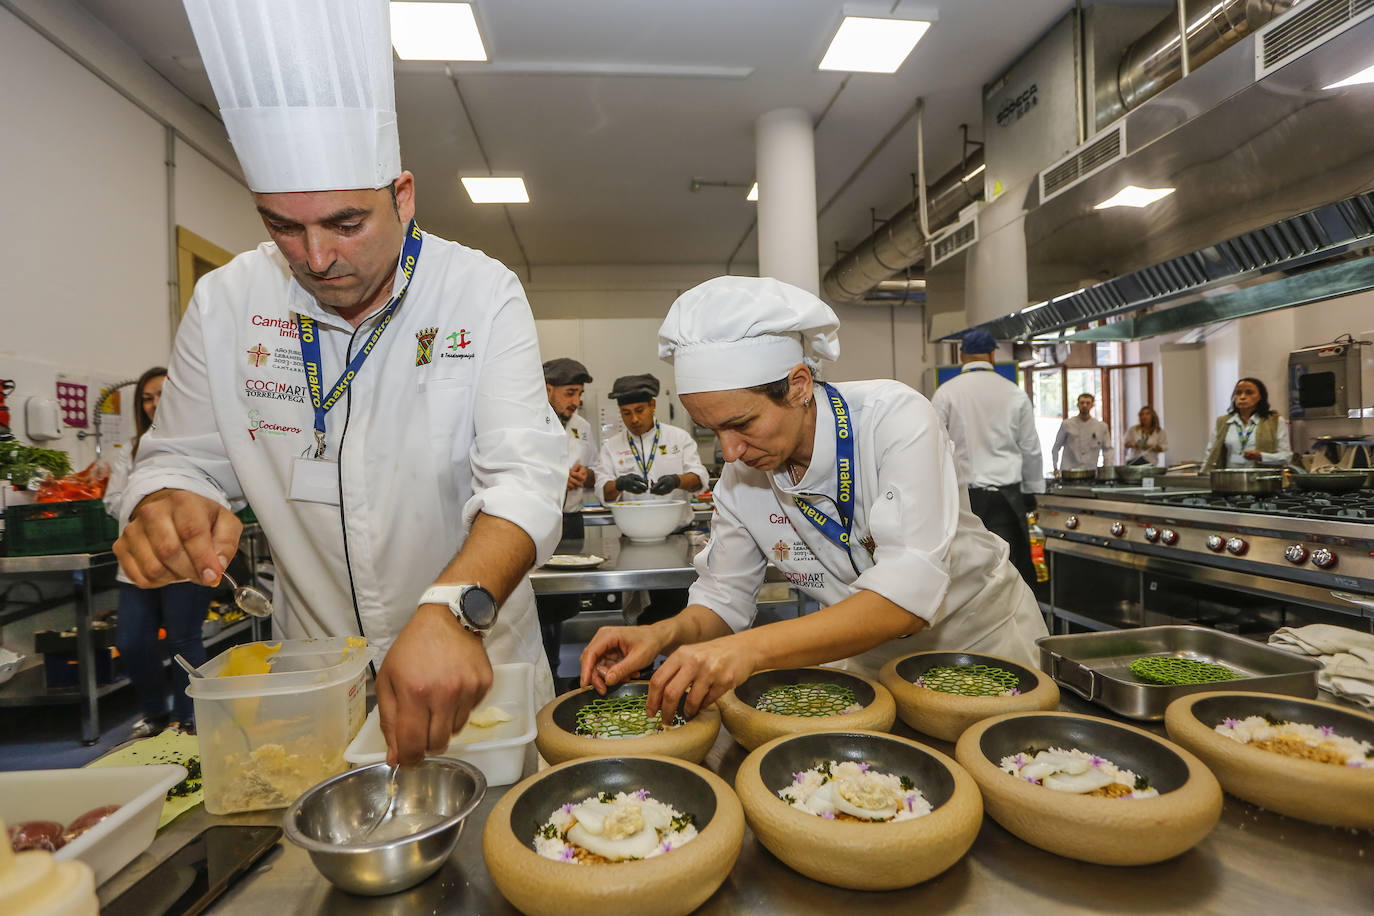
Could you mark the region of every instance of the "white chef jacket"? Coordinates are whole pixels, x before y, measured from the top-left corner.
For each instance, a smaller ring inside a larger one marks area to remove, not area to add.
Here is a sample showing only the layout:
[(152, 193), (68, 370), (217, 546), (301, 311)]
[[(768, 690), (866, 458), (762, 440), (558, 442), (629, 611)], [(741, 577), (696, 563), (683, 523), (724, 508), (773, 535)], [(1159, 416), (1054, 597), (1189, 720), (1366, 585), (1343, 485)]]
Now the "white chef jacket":
[(995, 372), (990, 361), (973, 361), (965, 364), (959, 374), (938, 387), (931, 401), (954, 444), (957, 476), (966, 486), (997, 487), (1019, 484), (1022, 493), (1043, 493), (1045, 489), (1043, 461), (1032, 405), (1027, 395), (1016, 385)]
[(1124, 461), (1129, 462), (1138, 457), (1145, 457), (1151, 465), (1159, 465), (1159, 459), (1168, 448), (1167, 434), (1162, 427), (1158, 427), (1152, 432), (1146, 434), (1140, 425), (1134, 425), (1126, 432)]
[[(297, 314), (312, 316), (319, 332), (324, 386), (331, 386), (382, 315), (380, 310), (355, 329), (300, 288), (273, 242), (241, 255), (199, 281), (179, 329), (154, 427), (144, 437), (123, 505), (123, 523), (142, 497), (162, 488), (188, 489), (236, 510), (249, 502), (271, 544), (276, 567), (274, 628), (288, 639), (361, 633), (385, 652), (408, 621), (421, 595), (459, 550), (478, 511), (516, 523), (534, 540), (538, 563), (551, 555), (559, 539), (568, 460), (564, 430), (547, 402), (534, 323), (522, 288), (512, 271), (479, 252), (426, 233), (407, 297), (339, 403), (327, 414), (327, 458), (337, 463), (342, 505), (288, 500), (294, 460), (313, 451), (313, 415), (298, 341)], [(485, 646), (493, 663), (525, 661), (536, 665), (538, 694), (551, 696), (552, 685), (540, 638), (531, 587), (526, 579), (505, 603)], [(405, 279), (398, 269), (394, 293)]]
[[(687, 431), (677, 426), (656, 421), (654, 426), (658, 431), (658, 446), (650, 463), (648, 477), (651, 482), (669, 474), (696, 473), (702, 484), (696, 490), (676, 489), (664, 495), (621, 493), (619, 499), (626, 502), (677, 499), (688, 501), (683, 507), (681, 524), (692, 522), (691, 497), (708, 489), (709, 476), (701, 459), (696, 441)], [(633, 436), (625, 429), (607, 437), (601, 447), (596, 466), (597, 486), (601, 487), (625, 474), (645, 474), (629, 444), (632, 437), (642, 458), (648, 463), (656, 432), (652, 429), (642, 436)]]
[[(103, 502), (107, 513), (117, 519), (121, 518), (121, 508), (123, 495), (127, 486), (132, 460), (133, 443), (131, 442), (121, 447), (116, 447), (113, 459), (110, 463), (111, 470), (103, 497)], [(132, 584), (121, 567), (117, 567), (117, 582)]]
[(1090, 417), (1084, 421), (1076, 414), (1061, 423), (1052, 450), (1055, 467), (1068, 470), (1091, 469), (1099, 467), (1099, 455), (1110, 456), (1111, 440), (1109, 429), (1104, 422)]
[[(1244, 451), (1255, 449), (1255, 430), (1261, 420), (1253, 412), (1248, 424), (1242, 422), (1238, 414), (1230, 414), (1225, 425), (1225, 435), (1224, 442), (1227, 468), (1241, 468), (1263, 466), (1284, 466), (1293, 459), (1287, 424), (1280, 416), (1276, 425), (1276, 452), (1261, 452), (1261, 460), (1255, 461), (1244, 457)], [(1210, 455), (1215, 443), (1215, 429), (1204, 453)]]
[[(757, 593), (769, 563), (779, 569), (795, 588), (828, 607), (866, 588), (926, 621), (929, 626), (913, 636), (895, 639), (846, 661), (844, 666), (871, 676), (890, 658), (911, 652), (938, 649), (986, 652), (1036, 666), (1034, 638), (1048, 634), (1035, 598), (1008, 559), (1008, 544), (986, 530), (969, 508), (967, 490), (957, 480), (953, 446), (929, 400), (892, 379), (834, 384), (848, 405), (855, 442), (856, 487), (851, 555), (824, 535), (802, 513), (791, 496), (799, 494), (833, 517), (837, 484), (834, 414), (823, 389), (815, 390), (817, 414), (812, 460), (800, 484), (792, 485), (786, 473), (755, 470), (740, 462), (728, 463), (714, 491), (715, 511), (709, 545), (694, 559), (699, 577), (690, 590), (690, 603), (707, 606), (736, 631), (749, 627), (755, 617)], [(861, 543), (871, 537), (873, 558)]]
[[(598, 451), (592, 436), (591, 424), (578, 413), (574, 413), (565, 427), (565, 431), (569, 456), (569, 469), (575, 464), (580, 464), (594, 471), (598, 455)], [(566, 491), (563, 507), (565, 513), (580, 511), (584, 501), (585, 487)]]

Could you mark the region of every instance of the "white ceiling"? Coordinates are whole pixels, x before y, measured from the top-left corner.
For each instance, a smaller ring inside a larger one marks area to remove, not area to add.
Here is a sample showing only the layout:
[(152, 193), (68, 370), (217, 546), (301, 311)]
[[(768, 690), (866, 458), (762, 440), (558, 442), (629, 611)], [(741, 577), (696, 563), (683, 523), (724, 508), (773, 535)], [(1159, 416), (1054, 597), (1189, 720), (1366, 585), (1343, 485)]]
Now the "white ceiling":
[[(754, 205), (744, 200), (745, 188), (688, 188), (693, 177), (747, 184), (753, 180), (755, 118), (770, 109), (797, 106), (819, 119), (815, 137), (822, 268), (871, 231), (870, 207), (883, 219), (909, 201), (916, 160), (915, 119), (909, 119), (861, 171), (859, 166), (908, 112), (917, 96), (926, 99), (927, 177), (932, 180), (960, 161), (959, 123), (981, 140), (980, 90), (1074, 5), (1070, 0), (931, 0), (923, 6), (938, 9), (940, 18), (895, 76), (820, 72), (815, 68), (840, 18), (843, 3), (824, 0), (475, 0), (490, 63), (451, 65), (472, 121), (470, 126), (443, 63), (397, 62), (396, 82), (403, 161), (417, 176), (421, 221), (428, 229), (485, 251), (513, 267), (600, 264), (718, 264), (755, 262)], [(216, 108), (180, 0), (78, 0), (173, 84), (212, 111)], [(474, 129), (494, 171), (523, 173), (533, 202), (508, 208), (472, 205), (456, 176), (485, 171)], [(643, 76), (646, 68), (748, 70), (748, 76)], [(594, 68), (638, 70), (640, 75), (587, 75)]]

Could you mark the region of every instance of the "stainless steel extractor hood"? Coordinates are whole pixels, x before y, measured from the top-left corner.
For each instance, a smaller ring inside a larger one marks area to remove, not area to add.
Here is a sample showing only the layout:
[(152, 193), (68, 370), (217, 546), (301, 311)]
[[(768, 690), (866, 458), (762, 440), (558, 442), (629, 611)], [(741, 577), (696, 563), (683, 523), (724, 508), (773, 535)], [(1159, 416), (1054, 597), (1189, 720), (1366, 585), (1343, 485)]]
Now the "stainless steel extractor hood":
[[(1297, 304), (1368, 288), (1369, 265), (1348, 267), (1351, 258), (1368, 256), (1374, 237), (1374, 84), (1327, 88), (1374, 64), (1374, 0), (1309, 0), (1243, 37), (1204, 66), (1135, 107), (1068, 156), (1042, 170), (1021, 201), (1027, 299), (1032, 304), (1009, 314), (968, 303), (969, 325), (985, 327), (1001, 339), (1025, 339), (1109, 316), (1172, 307), (1193, 309), (1165, 320), (1156, 317), (1116, 336), (1138, 336), (1145, 327), (1170, 327), (1216, 314), (1277, 307), (1287, 289)], [(1175, 189), (1171, 195), (1144, 208), (1095, 209), (1126, 186)], [(1260, 281), (1287, 280), (1320, 270), (1319, 276), (1258, 293)], [(1197, 305), (1208, 291), (1227, 291), (1204, 308)]]

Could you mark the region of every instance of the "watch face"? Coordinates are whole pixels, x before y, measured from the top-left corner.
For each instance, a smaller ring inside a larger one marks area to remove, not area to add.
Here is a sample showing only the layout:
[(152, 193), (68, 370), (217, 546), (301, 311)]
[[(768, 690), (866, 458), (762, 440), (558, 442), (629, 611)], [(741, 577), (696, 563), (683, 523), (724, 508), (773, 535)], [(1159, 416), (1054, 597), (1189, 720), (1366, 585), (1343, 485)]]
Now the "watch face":
[(475, 586), (465, 591), (461, 599), (463, 613), (472, 625), (482, 629), (487, 629), (495, 623), (497, 615), (497, 605), (492, 595), (485, 589), (479, 586)]

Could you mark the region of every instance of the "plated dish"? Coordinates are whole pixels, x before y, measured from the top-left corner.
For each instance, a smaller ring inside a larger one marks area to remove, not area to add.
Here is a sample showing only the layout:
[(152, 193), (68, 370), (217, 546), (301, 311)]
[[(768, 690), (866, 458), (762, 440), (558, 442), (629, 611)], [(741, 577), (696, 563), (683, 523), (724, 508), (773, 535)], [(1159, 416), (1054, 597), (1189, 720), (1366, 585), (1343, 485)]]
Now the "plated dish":
[(967, 727), (984, 718), (1008, 712), (1055, 709), (1059, 701), (1059, 689), (1049, 676), (1004, 657), (964, 652), (929, 651), (916, 653), (891, 660), (880, 670), (879, 681), (893, 694), (898, 713), (904, 722), (919, 732), (954, 742)]
[(830, 667), (810, 667), (757, 672), (724, 696), (718, 703), (722, 719), (733, 737), (745, 748), (752, 749), (780, 735), (817, 731), (863, 729), (888, 730), (896, 719), (896, 706), (890, 693), (881, 684), (853, 673)]
[(840, 887), (884, 891), (924, 882), (953, 865), (971, 846), (981, 826), (983, 806), (977, 789), (969, 775), (949, 757), (911, 740), (875, 731), (848, 730), (781, 735), (756, 749), (741, 764), (734, 783), (750, 825), (761, 844), (790, 867), (815, 880)]
[(1374, 828), (1374, 717), (1347, 706), (1274, 694), (1227, 691), (1215, 691), (1184, 696), (1169, 705), (1164, 721), (1170, 737), (1203, 759), (1228, 793), (1268, 810), (1315, 823), (1348, 828)]
[(712, 895), (732, 870), (743, 842), (744, 818), (738, 797), (720, 777), (694, 764), (677, 759), (645, 755), (578, 759), (540, 771), (505, 793), (488, 816), (482, 838), (483, 858), (496, 886), (515, 908), (532, 916), (609, 916), (613, 914), (676, 916), (694, 911)]
[(547, 568), (558, 569), (590, 569), (595, 568), (606, 562), (606, 557), (595, 555), (576, 555), (554, 554), (542, 565)]
[(1068, 858), (1104, 865), (1140, 865), (1162, 861), (1185, 852), (1206, 837), (1221, 816), (1222, 794), (1216, 779), (1198, 758), (1183, 748), (1139, 728), (1084, 715), (1055, 712), (1027, 712), (994, 716), (973, 724), (959, 737), (955, 756), (979, 785), (988, 814), (1000, 825), (1027, 843)]
[(659, 718), (645, 716), (645, 703), (648, 687), (647, 681), (632, 681), (601, 695), (589, 687), (567, 692), (544, 706), (536, 715), (536, 747), (547, 762), (558, 763), (581, 757), (598, 757), (615, 755), (656, 754), (697, 762), (703, 759), (719, 732), (721, 717), (715, 706), (704, 708), (692, 720), (676, 716), (666, 724)]

